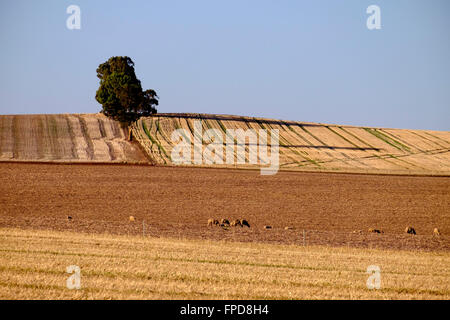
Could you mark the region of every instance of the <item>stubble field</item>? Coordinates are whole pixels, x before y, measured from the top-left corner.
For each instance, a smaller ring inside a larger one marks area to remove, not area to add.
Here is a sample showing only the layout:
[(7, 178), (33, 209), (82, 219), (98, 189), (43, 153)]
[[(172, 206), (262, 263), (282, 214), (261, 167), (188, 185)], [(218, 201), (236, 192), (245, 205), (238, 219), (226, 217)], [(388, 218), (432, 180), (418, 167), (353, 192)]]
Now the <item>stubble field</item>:
[[(446, 299), (450, 298), (450, 275), (449, 270), (450, 256), (448, 252), (419, 252), (350, 248), (336, 248), (214, 241), (158, 238), (145, 238), (138, 236), (119, 236), (35, 230), (0, 229), (0, 299)], [(66, 268), (74, 264), (80, 268), (80, 290), (66, 288), (66, 281), (71, 275), (66, 272)], [(370, 265), (378, 266), (380, 271), (380, 289), (368, 289), (366, 284), (369, 276), (366, 271)]]
[(91, 162), (146, 163), (147, 159), (138, 145), (127, 140), (127, 133), (117, 121), (112, 120), (101, 114), (43, 114), (39, 115), (0, 115), (0, 161), (66, 162)]
[[(228, 152), (224, 142), (230, 137), (232, 142), (236, 137), (228, 130), (252, 131), (255, 135), (252, 145), (256, 144), (256, 136), (260, 138), (258, 144), (270, 144), (273, 129), (279, 132), (279, 170), (318, 172), (339, 172), (393, 174), (450, 175), (450, 131), (417, 130), (359, 127), (340, 125), (300, 122), (227, 115), (197, 114), (177, 114), (158, 114), (151, 117), (142, 118), (132, 126), (134, 135), (152, 162), (160, 164), (172, 164), (172, 154), (177, 144), (172, 135), (175, 130), (184, 129), (183, 137), (190, 140), (192, 161), (194, 150), (201, 153), (200, 144), (205, 149), (211, 138), (206, 132), (212, 128), (223, 141), (214, 141), (214, 149), (225, 155)], [(258, 160), (258, 164), (248, 164), (250, 157), (258, 158), (258, 150), (245, 145), (245, 155), (231, 154), (234, 164), (207, 164), (208, 159), (211, 163), (215, 161), (211, 153), (203, 153), (203, 167), (258, 168), (265, 165)], [(238, 158), (246, 161), (245, 165), (238, 163)], [(262, 129), (265, 135), (259, 136)], [(243, 140), (239, 144), (246, 144)]]

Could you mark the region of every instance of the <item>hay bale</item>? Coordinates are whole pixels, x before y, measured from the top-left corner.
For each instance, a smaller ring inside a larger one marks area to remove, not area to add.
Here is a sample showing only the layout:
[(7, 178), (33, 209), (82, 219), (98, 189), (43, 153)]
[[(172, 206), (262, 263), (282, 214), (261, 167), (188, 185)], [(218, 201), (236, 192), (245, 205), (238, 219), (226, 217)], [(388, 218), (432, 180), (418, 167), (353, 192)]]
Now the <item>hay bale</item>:
[(210, 226), (214, 226), (219, 225), (219, 221), (216, 219), (211, 219), (213, 218), (209, 219), (208, 220), (208, 221), (207, 225)]
[(130, 216), (129, 219), (130, 222), (134, 222), (135, 221), (135, 217), (134, 216)]
[(239, 219), (235, 219), (237, 220), (232, 221), (230, 225), (234, 227), (238, 226), (242, 227), (244, 225), (242, 225), (240, 220)]
[(376, 233), (378, 234), (385, 233), (381, 230), (372, 228), (370, 228), (369, 227), (368, 232), (372, 233)]
[(409, 226), (405, 228), (405, 233), (416, 235), (416, 232), (414, 228), (410, 226)]
[(241, 219), (240, 222), (242, 226), (246, 226), (246, 227), (250, 228), (250, 225), (248, 221), (244, 219)]
[(222, 219), (220, 222), (221, 225), (225, 226), (229, 226), (230, 224), (229, 220), (225, 219)]
[(268, 225), (266, 225), (265, 224), (264, 229), (269, 230), (267, 229), (272, 229), (272, 226)]
[(440, 232), (438, 228), (434, 228), (433, 233), (433, 235), (438, 236), (440, 236)]

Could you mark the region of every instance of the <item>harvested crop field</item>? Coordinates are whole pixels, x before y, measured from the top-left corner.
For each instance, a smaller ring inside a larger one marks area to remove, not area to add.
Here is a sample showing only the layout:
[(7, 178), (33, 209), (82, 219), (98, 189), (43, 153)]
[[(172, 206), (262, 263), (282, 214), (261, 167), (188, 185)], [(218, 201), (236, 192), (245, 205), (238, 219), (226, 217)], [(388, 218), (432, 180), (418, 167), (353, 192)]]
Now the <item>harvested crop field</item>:
[[(203, 152), (204, 158), (201, 166), (250, 168), (264, 166), (258, 157), (257, 164), (249, 164), (250, 155), (258, 156), (258, 150), (249, 148), (249, 139), (239, 144), (245, 144), (245, 164), (239, 164), (237, 155), (233, 152), (234, 164), (215, 164), (211, 153), (204, 154), (207, 145), (212, 144), (210, 140), (219, 145), (219, 152), (225, 156), (227, 152), (226, 139), (230, 138), (237, 145), (239, 140), (230, 134), (230, 129), (248, 132), (253, 131), (256, 137), (251, 145), (271, 143), (271, 130), (279, 130), (279, 158), (280, 170), (290, 170), (328, 172), (384, 173), (393, 174), (429, 174), (450, 175), (450, 132), (445, 131), (395, 129), (360, 127), (340, 125), (311, 123), (226, 115), (198, 114), (158, 114), (152, 117), (142, 118), (133, 126), (133, 133), (154, 163), (161, 164), (173, 164), (172, 152), (179, 141), (172, 140), (172, 133), (179, 128), (185, 130), (184, 137), (189, 138), (192, 152), (191, 160), (195, 149)], [(214, 128), (223, 141), (218, 143), (205, 132)], [(260, 129), (265, 133), (266, 137), (260, 136)], [(200, 123), (197, 131), (195, 123)], [(206, 164), (207, 160), (214, 164)]]
[[(46, 115), (10, 115), (0, 116), (0, 161), (104, 163), (151, 163), (161, 165), (174, 165), (172, 152), (179, 141), (173, 140), (172, 134), (178, 129), (185, 130), (183, 135), (190, 140), (191, 161), (196, 151), (202, 155), (202, 162), (195, 165), (201, 167), (240, 168), (254, 169), (269, 166), (263, 163), (262, 149), (271, 155), (272, 130), (277, 130), (279, 138), (278, 156), (279, 160), (279, 170), (319, 172), (442, 175), (450, 176), (450, 131), (440, 131), (375, 128), (300, 122), (237, 116), (202, 114), (159, 114), (141, 119), (132, 126), (134, 141), (128, 141), (126, 129), (121, 128), (119, 123), (100, 114), (50, 114)], [(248, 135), (241, 141), (231, 130)], [(212, 128), (223, 141), (217, 141), (211, 135)], [(216, 163), (216, 150), (218, 157), (225, 163)], [(227, 149), (227, 138), (232, 144), (231, 149)], [(241, 147), (245, 154), (235, 153)], [(268, 143), (267, 149), (260, 147)]]
[[(450, 177), (440, 177), (280, 172), (273, 176), (261, 176), (257, 170), (244, 170), (118, 165), (36, 164), (0, 163), (0, 227), (5, 228), (47, 229), (94, 233), (132, 234), (159, 237), (265, 242), (286, 244), (392, 248), (399, 249), (450, 250)], [(243, 217), (249, 221), (251, 228), (206, 226), (209, 218), (231, 220)], [(417, 232), (416, 236), (403, 233), (406, 226), (413, 226)], [(382, 229), (384, 234), (367, 233), (368, 228)], [(440, 230), (441, 236), (433, 236), (434, 227)], [(264, 229), (264, 225), (270, 225), (273, 229)]]
[(81, 162), (130, 162), (134, 163), (147, 162), (147, 158), (138, 145), (127, 141), (126, 133), (119, 123), (100, 114), (60, 114), (50, 115), (0, 115), (0, 161)]
[[(448, 300), (450, 296), (450, 252), (417, 252), (376, 249), (309, 247), (270, 244), (158, 238), (146, 238), (135, 236), (90, 235), (77, 233), (34, 230), (0, 229), (0, 299), (441, 299)], [(371, 264), (380, 267), (380, 290), (369, 290), (366, 285), (369, 275), (366, 271)], [(65, 286), (70, 275), (65, 269), (74, 264), (80, 268), (80, 290), (70, 290)], [(174, 309), (165, 315), (170, 319), (177, 318), (178, 310)]]

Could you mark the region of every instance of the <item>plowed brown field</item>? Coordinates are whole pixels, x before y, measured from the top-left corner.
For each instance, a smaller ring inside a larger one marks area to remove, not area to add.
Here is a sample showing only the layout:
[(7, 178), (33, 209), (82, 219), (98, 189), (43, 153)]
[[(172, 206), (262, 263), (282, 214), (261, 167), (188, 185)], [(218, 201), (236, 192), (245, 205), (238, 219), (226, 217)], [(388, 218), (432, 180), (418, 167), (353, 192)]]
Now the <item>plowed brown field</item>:
[[(0, 163), (0, 227), (67, 230), (82, 232), (129, 234), (166, 237), (220, 239), (238, 241), (256, 241), (290, 244), (372, 247), (405, 249), (450, 250), (450, 177), (441, 177), (280, 172), (273, 176), (260, 176), (259, 171), (247, 170), (108, 165), (81, 165)], [(207, 218), (224, 218), (233, 219), (242, 217), (250, 221), (251, 228), (236, 228), (206, 227)], [(409, 224), (417, 230), (417, 236), (404, 234), (404, 230)], [(369, 234), (367, 228), (383, 229), (385, 234)], [(441, 236), (432, 236), (434, 227), (440, 228)], [(272, 225), (272, 230), (264, 230), (263, 225)], [(134, 216), (137, 221), (129, 222), (129, 216)]]

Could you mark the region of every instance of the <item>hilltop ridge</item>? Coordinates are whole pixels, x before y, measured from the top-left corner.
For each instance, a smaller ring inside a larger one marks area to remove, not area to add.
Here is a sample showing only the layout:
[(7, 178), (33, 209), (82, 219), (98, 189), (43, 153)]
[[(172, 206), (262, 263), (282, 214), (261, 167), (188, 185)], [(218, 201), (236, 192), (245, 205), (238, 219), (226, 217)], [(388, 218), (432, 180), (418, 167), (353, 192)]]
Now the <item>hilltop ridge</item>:
[[(172, 133), (177, 129), (185, 129), (193, 138), (195, 122), (200, 120), (202, 134), (209, 129), (218, 129), (225, 138), (229, 129), (253, 130), (257, 133), (261, 130), (267, 131), (269, 135), (271, 130), (279, 130), (279, 170), (401, 174), (450, 175), (450, 132), (444, 131), (397, 129), (352, 126), (346, 125), (314, 123), (229, 115), (185, 113), (165, 113), (139, 119), (132, 127), (133, 136), (137, 142), (128, 142), (126, 133), (119, 123), (100, 114), (13, 115), (0, 115), (0, 161), (20, 161), (110, 163), (149, 163), (157, 165), (175, 165), (171, 157), (176, 142), (172, 140)], [(201, 167), (256, 168), (261, 164), (248, 164), (252, 149), (245, 145), (245, 163), (238, 163), (236, 156), (234, 164), (194, 164)], [(202, 150), (208, 145), (207, 141), (202, 141)], [(191, 142), (194, 150), (194, 138)], [(226, 147), (224, 143), (223, 148), (225, 154)]]
[(0, 161), (28, 161), (59, 162), (116, 163), (121, 162), (144, 163), (148, 161), (138, 145), (130, 143), (126, 139), (127, 135), (118, 123), (100, 114), (46, 114), (44, 115), (0, 115)]
[[(275, 129), (279, 131), (279, 158), (280, 170), (290, 170), (332, 172), (388, 173), (401, 174), (439, 174), (450, 175), (450, 132), (442, 131), (379, 128), (303, 122), (225, 115), (181, 113), (168, 113), (140, 119), (133, 127), (133, 133), (155, 164), (172, 165), (171, 153), (176, 144), (171, 138), (172, 132), (177, 129), (186, 129), (193, 139), (195, 121), (201, 121), (202, 134), (209, 129), (216, 129), (222, 132), (225, 138), (228, 129), (252, 129), (256, 132), (262, 129), (268, 131)], [(223, 164), (219, 165), (202, 163), (202, 166), (215, 166), (239, 168), (257, 167), (257, 165), (239, 164), (235, 161), (232, 165)], [(250, 151), (246, 145), (246, 160), (248, 163)], [(204, 147), (208, 143), (203, 142)], [(192, 148), (194, 143), (192, 138)]]

